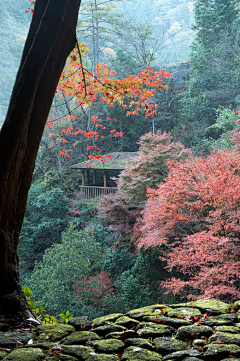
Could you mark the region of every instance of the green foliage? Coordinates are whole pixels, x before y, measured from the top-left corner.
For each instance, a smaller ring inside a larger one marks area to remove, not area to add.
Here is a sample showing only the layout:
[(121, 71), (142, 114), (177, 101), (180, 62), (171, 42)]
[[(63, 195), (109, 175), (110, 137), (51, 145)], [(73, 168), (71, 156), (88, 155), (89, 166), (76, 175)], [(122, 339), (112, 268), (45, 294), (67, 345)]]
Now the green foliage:
[(100, 311), (95, 307), (89, 307), (87, 299), (76, 293), (75, 283), (80, 279), (88, 279), (90, 275), (98, 274), (102, 270), (104, 263), (104, 249), (100, 244), (96, 242), (94, 238), (87, 230), (79, 231), (75, 230), (71, 225), (62, 235), (61, 243), (55, 244), (45, 251), (42, 262), (36, 264), (34, 270), (28, 283), (33, 292), (35, 302), (44, 305), (49, 312), (53, 314), (58, 314), (67, 309), (73, 314), (77, 315), (81, 309), (81, 313), (90, 317), (94, 317)]
[[(183, 142), (188, 146), (194, 147), (200, 152), (204, 152), (206, 147), (202, 140), (206, 137), (214, 137), (214, 133), (213, 129), (208, 127), (214, 124), (217, 118), (218, 114), (216, 110), (219, 106), (226, 107), (236, 108), (238, 103), (239, 84), (239, 54), (237, 50), (238, 46), (239, 16), (238, 1), (228, 0), (198, 0), (195, 5), (195, 24), (194, 29), (196, 33), (195, 40), (192, 46), (190, 55), (191, 77), (188, 86), (188, 90), (182, 101), (182, 107), (181, 116), (182, 122), (181, 127), (177, 131)], [(206, 135), (206, 128), (209, 129)]]
[(239, 124), (237, 123), (238, 115), (232, 110), (228, 108), (219, 108), (217, 111), (217, 118), (216, 123), (211, 126), (207, 128), (207, 131), (210, 131), (215, 133), (217, 139), (210, 138), (206, 140), (210, 149), (211, 150), (215, 148), (226, 149), (233, 149), (234, 145), (230, 138), (233, 129), (237, 129), (239, 128)]
[[(44, 308), (41, 306), (36, 306), (36, 304), (33, 300), (33, 297), (32, 292), (29, 287), (22, 287), (24, 293), (26, 297), (28, 303), (31, 309), (32, 314), (40, 321), (43, 323), (58, 323), (58, 321), (56, 317), (48, 315), (46, 312), (45, 308)], [(68, 321), (67, 319), (67, 321), (66, 324)]]
[(71, 315), (69, 311), (67, 311), (65, 315), (63, 314), (59, 314), (59, 315), (61, 318), (61, 322), (66, 323), (70, 322), (68, 321), (74, 318), (72, 317), (71, 316)]
[(18, 252), (20, 259), (20, 265), (22, 274), (32, 269), (35, 261), (41, 259), (44, 251), (53, 244), (59, 242), (61, 237), (61, 233), (67, 226), (66, 212), (68, 211), (68, 204), (63, 192), (58, 188), (54, 188), (47, 190), (44, 182), (33, 184), (29, 192), (26, 212), (20, 236)]

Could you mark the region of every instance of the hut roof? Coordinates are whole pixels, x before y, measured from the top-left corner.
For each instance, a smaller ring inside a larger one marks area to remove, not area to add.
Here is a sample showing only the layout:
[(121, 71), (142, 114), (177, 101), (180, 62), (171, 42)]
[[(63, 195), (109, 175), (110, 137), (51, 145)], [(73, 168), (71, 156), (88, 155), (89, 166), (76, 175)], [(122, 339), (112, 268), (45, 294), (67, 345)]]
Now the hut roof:
[(129, 163), (129, 158), (131, 158), (139, 155), (139, 153), (137, 152), (115, 152), (104, 155), (104, 158), (97, 160), (94, 159), (73, 165), (69, 168), (78, 169), (86, 169), (105, 170), (121, 170), (126, 168)]

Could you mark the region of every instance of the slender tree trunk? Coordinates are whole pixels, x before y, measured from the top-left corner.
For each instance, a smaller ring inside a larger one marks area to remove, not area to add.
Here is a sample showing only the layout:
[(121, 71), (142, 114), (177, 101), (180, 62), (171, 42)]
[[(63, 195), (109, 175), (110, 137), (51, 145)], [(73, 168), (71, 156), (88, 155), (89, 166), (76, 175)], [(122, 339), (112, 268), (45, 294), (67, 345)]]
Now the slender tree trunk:
[(0, 313), (18, 313), (25, 317), (30, 314), (24, 306), (25, 299), (22, 293), (19, 278), (17, 249), (19, 237), (25, 211), (28, 193), (31, 183), (32, 175), (40, 142), (59, 78), (68, 55), (74, 47), (76, 42), (76, 27), (79, 7), (81, 0), (37, 0), (35, 6), (34, 13), (11, 98), (6, 119), (0, 132)]

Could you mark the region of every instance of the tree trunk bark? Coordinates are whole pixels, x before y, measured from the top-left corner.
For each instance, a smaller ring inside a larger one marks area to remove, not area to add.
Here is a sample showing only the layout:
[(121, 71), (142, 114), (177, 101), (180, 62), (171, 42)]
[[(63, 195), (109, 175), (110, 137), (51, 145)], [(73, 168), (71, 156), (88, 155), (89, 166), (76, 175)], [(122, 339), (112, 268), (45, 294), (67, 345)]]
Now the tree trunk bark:
[(76, 44), (76, 27), (81, 0), (37, 0), (35, 6), (34, 13), (12, 94), (6, 119), (0, 132), (0, 314), (6, 313), (19, 314), (25, 317), (30, 314), (24, 306), (26, 302), (19, 283), (17, 247), (26, 206), (28, 192), (31, 184), (32, 175), (40, 142), (58, 82), (67, 57)]

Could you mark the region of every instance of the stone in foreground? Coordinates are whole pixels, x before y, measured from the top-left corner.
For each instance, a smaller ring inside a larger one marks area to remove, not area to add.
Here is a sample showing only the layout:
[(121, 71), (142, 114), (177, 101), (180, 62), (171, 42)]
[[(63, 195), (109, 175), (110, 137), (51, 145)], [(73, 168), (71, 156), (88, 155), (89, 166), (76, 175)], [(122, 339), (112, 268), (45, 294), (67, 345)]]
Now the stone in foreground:
[(11, 332), (1, 332), (0, 330), (0, 347), (7, 347), (11, 346), (12, 347), (23, 344), (24, 346), (32, 337), (33, 336), (29, 333)]
[(75, 332), (61, 340), (61, 344), (70, 345), (83, 345), (89, 340), (100, 340), (100, 338), (96, 333), (88, 331), (78, 331), (76, 332)]
[(11, 352), (4, 360), (9, 361), (42, 361), (44, 357), (44, 352), (40, 349), (36, 348), (34, 349), (17, 349)]
[(160, 361), (162, 360), (162, 356), (159, 354), (155, 352), (150, 351), (139, 347), (131, 346), (124, 351), (124, 352), (122, 356), (121, 361)]
[(50, 342), (54, 342), (58, 341), (74, 332), (75, 332), (75, 330), (73, 326), (66, 324), (44, 324), (32, 330), (32, 335), (34, 343)]
[(123, 350), (125, 345), (122, 341), (114, 339), (106, 339), (104, 340), (99, 340), (91, 342), (91, 346), (93, 346), (97, 351), (98, 352), (107, 353), (105, 354), (114, 353), (119, 353)]
[(154, 342), (157, 352), (164, 356), (168, 354), (173, 353), (177, 351), (181, 351), (187, 349), (187, 344), (181, 341), (175, 339), (171, 337), (159, 337), (154, 340)]
[(231, 358), (235, 360), (235, 359), (231, 357), (240, 357), (240, 347), (236, 345), (230, 344), (208, 344), (210, 345), (206, 345), (203, 349), (204, 353), (204, 360), (209, 361), (221, 360), (221, 358)]

